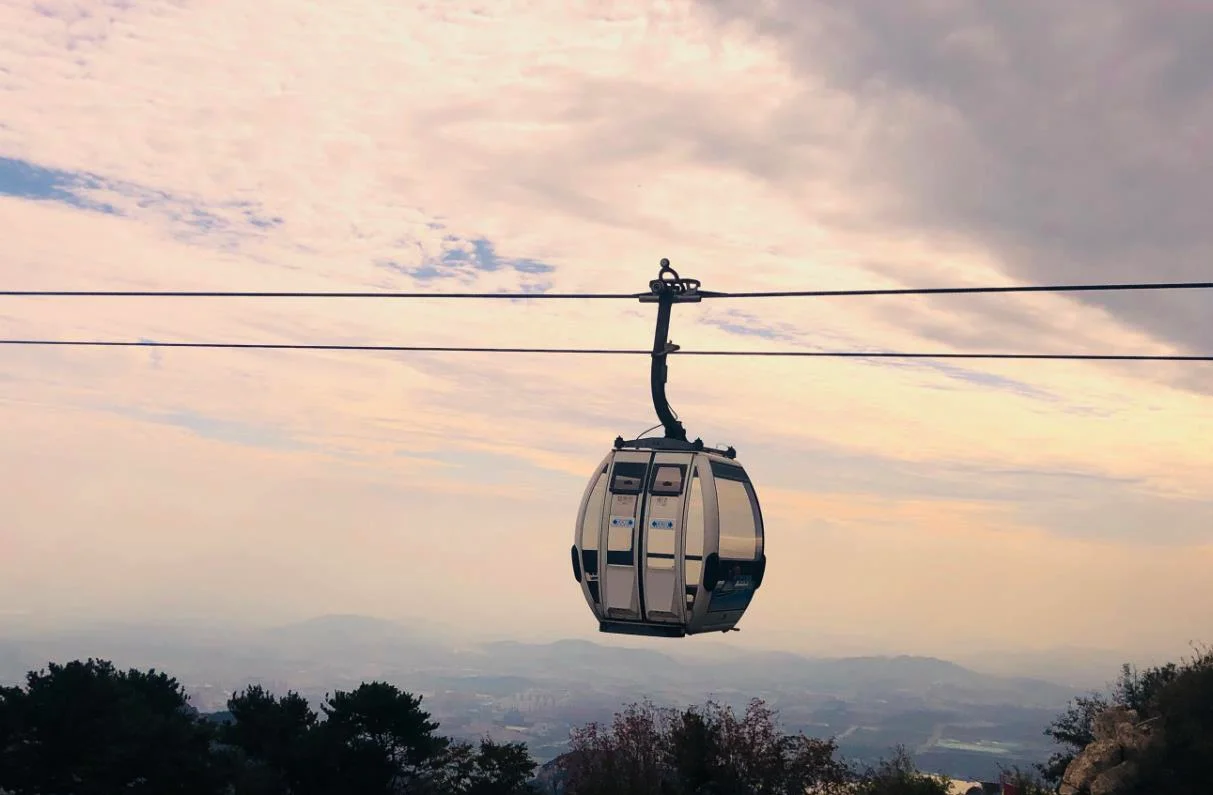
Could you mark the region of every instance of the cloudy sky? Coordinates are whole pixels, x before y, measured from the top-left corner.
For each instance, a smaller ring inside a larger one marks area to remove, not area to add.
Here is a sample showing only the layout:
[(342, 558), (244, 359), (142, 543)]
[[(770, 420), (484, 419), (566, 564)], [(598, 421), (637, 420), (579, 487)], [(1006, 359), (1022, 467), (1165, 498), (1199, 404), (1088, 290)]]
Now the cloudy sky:
[[(712, 290), (758, 290), (1210, 279), (1213, 10), (1196, 2), (1074, 4), (769, 0), (403, 2), (0, 0), (0, 283), (8, 289), (643, 291), (662, 257)], [(644, 358), (1, 347), (0, 360), (0, 612), (52, 621), (130, 618), (281, 621), (335, 611), (427, 619), (475, 634), (535, 638), (600, 637), (568, 569), (571, 526), (586, 479), (617, 433), (632, 437), (654, 423)], [(687, 641), (795, 649), (953, 653), (978, 647), (1090, 646), (1179, 655), (1213, 623), (1212, 364), (677, 358), (671, 362), (670, 398), (694, 437), (734, 446), (760, 488), (768, 527), (769, 576), (738, 634)], [(1147, 353), (1213, 352), (1210, 296), (1157, 293), (732, 300), (676, 308), (672, 338), (685, 348)], [(0, 337), (15, 338), (644, 347), (651, 343), (652, 306), (626, 301), (576, 302), (0, 298)]]

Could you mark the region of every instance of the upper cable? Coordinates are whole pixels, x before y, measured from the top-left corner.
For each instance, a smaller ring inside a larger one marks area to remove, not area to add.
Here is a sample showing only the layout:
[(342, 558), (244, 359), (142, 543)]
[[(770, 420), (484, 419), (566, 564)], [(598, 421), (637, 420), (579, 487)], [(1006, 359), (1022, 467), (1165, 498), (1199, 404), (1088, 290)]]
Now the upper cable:
[[(121, 347), (275, 350), (460, 353), (606, 355), (652, 355), (652, 351), (643, 349), (513, 347), (441, 346), (413, 345), (298, 343), (208, 342), (134, 340), (48, 339), (0, 339), (0, 346)], [(874, 351), (738, 350), (688, 350), (674, 348), (666, 351), (668, 355), (690, 356), (826, 358), (965, 359), (1130, 361), (1168, 361), (1213, 362), (1213, 355), (1147, 354), (1093, 354), (920, 352)]]
[[(552, 293), (530, 292), (379, 292), (357, 291), (206, 291), (96, 290), (0, 290), (0, 297), (71, 297), (208, 298), (337, 298), (360, 299), (454, 299), (571, 300), (636, 299), (652, 293)], [(1094, 292), (1109, 291), (1199, 290), (1213, 289), (1213, 282), (1117, 283), (915, 288), (883, 288), (828, 290), (746, 291), (727, 292), (698, 290), (698, 280), (676, 279), (680, 282), (694, 282), (694, 286), (680, 284), (676, 291), (696, 293), (704, 299), (740, 299), (965, 294)]]

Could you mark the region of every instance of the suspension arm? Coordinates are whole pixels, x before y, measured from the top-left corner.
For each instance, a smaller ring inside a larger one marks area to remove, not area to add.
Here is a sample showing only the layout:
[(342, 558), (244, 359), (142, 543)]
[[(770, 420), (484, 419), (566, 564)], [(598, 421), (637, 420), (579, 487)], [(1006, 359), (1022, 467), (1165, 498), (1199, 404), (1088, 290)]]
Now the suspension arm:
[(698, 280), (681, 278), (670, 266), (668, 259), (662, 258), (658, 279), (650, 281), (650, 293), (640, 295), (639, 300), (643, 302), (656, 302), (658, 307), (651, 366), (651, 393), (655, 411), (664, 428), (665, 438), (687, 442), (686, 432), (682, 424), (675, 416), (669, 404), (665, 388), (668, 376), (668, 354), (679, 348), (668, 340), (673, 303), (698, 302), (703, 298), (698, 292), (699, 284)]

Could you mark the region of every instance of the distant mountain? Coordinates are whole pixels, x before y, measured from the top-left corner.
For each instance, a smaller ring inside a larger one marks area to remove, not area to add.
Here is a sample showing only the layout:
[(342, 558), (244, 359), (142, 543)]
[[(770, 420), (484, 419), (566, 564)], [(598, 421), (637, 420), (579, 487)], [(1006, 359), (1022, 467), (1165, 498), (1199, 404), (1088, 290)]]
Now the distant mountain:
[(390, 682), (419, 695), (450, 735), (472, 740), (489, 733), (499, 740), (523, 739), (541, 762), (567, 751), (568, 731), (589, 721), (608, 720), (623, 705), (647, 699), (670, 706), (702, 704), (707, 698), (741, 708), (751, 697), (761, 697), (778, 710), (786, 725), (816, 736), (836, 736), (849, 757), (874, 760), (898, 743), (908, 744), (923, 763), (965, 775), (988, 776), (1001, 763), (1029, 764), (1046, 758), (1051, 749), (1042, 730), (1080, 690), (1044, 680), (982, 672), (950, 660), (914, 655), (820, 657), (720, 643), (669, 643), (645, 647), (567, 638), (547, 643), (452, 638), (443, 628), (421, 622), (336, 614), (265, 628), (162, 627), (114, 624), (60, 632), (11, 632), (0, 634), (0, 676), (13, 683), (50, 660), (63, 661), (91, 656), (110, 658), (120, 667), (155, 668), (169, 672), (185, 685), (195, 706), (212, 720), (223, 720), (228, 696), (254, 682), (280, 694), (295, 689), (317, 708), (324, 695), (371, 679)]
[(580, 682), (586, 687), (632, 685), (645, 691), (726, 692), (761, 692), (792, 689), (829, 696), (873, 698), (910, 695), (953, 699), (965, 702), (1056, 706), (1079, 692), (1073, 688), (1038, 679), (1004, 677), (980, 673), (950, 661), (920, 656), (878, 656), (823, 658), (806, 657), (784, 652), (738, 652), (721, 662), (644, 649), (614, 647), (581, 640), (564, 640), (548, 643), (497, 642), (480, 645), (481, 654), (460, 657), (460, 665), (470, 672), (524, 676), (533, 681)]
[(222, 673), (225, 683), (242, 671), (249, 677), (298, 677), (310, 683), (352, 678), (373, 676), (446, 688), (456, 679), (507, 677), (520, 688), (539, 682), (562, 691), (609, 690), (691, 698), (708, 693), (796, 692), (844, 698), (916, 697), (964, 702), (1056, 706), (1078, 692), (1074, 688), (1043, 680), (983, 673), (947, 660), (921, 656), (808, 657), (786, 652), (722, 647), (719, 657), (680, 650), (674, 643), (662, 651), (569, 639), (545, 643), (498, 641), (459, 646), (440, 628), (418, 621), (402, 622), (357, 615), (335, 614), (260, 630), (235, 631), (223, 638), (215, 634), (129, 625), (114, 625), (29, 639), (15, 638), (0, 646), (0, 661), (11, 678), (15, 668), (31, 661), (89, 656), (107, 656), (121, 666), (153, 666), (196, 678)]
[(749, 681), (778, 678), (785, 682), (794, 681), (834, 691), (866, 690), (870, 692), (891, 691), (927, 692), (937, 688), (1011, 693), (1032, 692), (1050, 701), (1060, 698), (1068, 698), (1073, 688), (1038, 679), (1019, 677), (1004, 677), (981, 673), (952, 662), (932, 657), (903, 655), (830, 658), (812, 658), (783, 653), (767, 653), (754, 656), (745, 666)]
[(636, 666), (675, 666), (681, 664), (675, 656), (646, 649), (624, 648), (602, 645), (582, 640), (560, 640), (549, 643), (531, 644), (512, 641), (500, 641), (478, 645), (496, 666), (549, 666), (567, 669), (571, 666), (581, 668), (588, 667), (604, 669), (630, 669)]
[(1174, 656), (1170, 653), (1132, 654), (1106, 649), (1074, 647), (1056, 647), (1042, 650), (986, 650), (971, 652), (959, 657), (957, 661), (973, 669), (997, 675), (1008, 676), (1030, 675), (1085, 689), (1103, 690), (1116, 675), (1122, 663), (1131, 662), (1142, 668), (1164, 663)]

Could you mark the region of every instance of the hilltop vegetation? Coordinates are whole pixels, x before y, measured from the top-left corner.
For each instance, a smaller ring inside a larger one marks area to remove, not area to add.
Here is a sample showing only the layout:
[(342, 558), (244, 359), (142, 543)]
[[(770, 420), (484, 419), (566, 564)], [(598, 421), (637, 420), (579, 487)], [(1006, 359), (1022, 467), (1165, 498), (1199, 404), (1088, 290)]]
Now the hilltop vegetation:
[[(1069, 793), (1066, 780), (1103, 778), (1103, 782), (1092, 789), (1124, 795), (1172, 795), (1213, 792), (1213, 677), (1213, 650), (1204, 650), (1187, 662), (1165, 664), (1140, 671), (1125, 663), (1109, 697), (1093, 694), (1076, 699), (1045, 731), (1063, 748), (1039, 770), (1046, 781)], [(1114, 712), (1123, 717), (1125, 727), (1110, 737), (1104, 736), (1098, 725)], [(1072, 765), (1079, 756), (1084, 765)]]
[[(0, 688), (0, 790), (18, 795), (108, 795), (115, 792), (196, 795), (397, 795), (515, 795), (542, 792), (534, 776), (536, 765), (523, 743), (496, 743), (486, 738), (476, 745), (443, 737), (419, 697), (377, 680), (326, 697), (318, 715), (297, 692), (276, 696), (257, 684), (231, 695), (224, 714), (205, 716), (190, 706), (181, 683), (162, 671), (119, 670), (109, 661), (89, 658), (27, 673), (25, 686)], [(831, 786), (857, 782), (873, 795), (929, 795), (946, 792), (946, 786), (913, 770), (904, 754), (880, 769), (856, 772), (836, 758), (835, 742), (782, 733), (762, 701), (753, 701), (742, 718), (715, 704), (680, 712), (634, 705), (618, 716), (609, 731), (591, 723), (573, 734), (573, 751), (561, 758), (558, 790), (569, 795), (714, 795), (749, 795), (801, 792), (804, 784)], [(913, 782), (912, 789), (887, 789), (898, 782)]]
[(897, 747), (894, 757), (873, 768), (858, 770), (838, 759), (836, 741), (781, 732), (774, 714), (761, 699), (753, 699), (741, 717), (730, 708), (713, 702), (683, 710), (656, 707), (650, 703), (633, 704), (615, 715), (610, 727), (592, 723), (574, 733), (571, 750), (557, 762), (552, 790), (570, 795), (778, 795), (809, 792), (863, 795), (948, 795), (948, 781), (918, 772), (904, 749)]
[[(905, 743), (919, 767), (969, 780), (994, 780), (1001, 766), (1030, 767), (1046, 760), (1056, 746), (1040, 731), (1085, 689), (1036, 679), (980, 673), (945, 660), (916, 656), (811, 656), (728, 645), (679, 644), (630, 647), (568, 639), (549, 642), (485, 642), (459, 634), (439, 637), (412, 623), (371, 620), (356, 616), (329, 616), (321, 619), (272, 627), (97, 625), (75, 630), (39, 630), (10, 633), (0, 643), (0, 683), (13, 684), (47, 661), (95, 657), (132, 662), (170, 672), (188, 685), (191, 704), (203, 712), (222, 712), (231, 693), (257, 682), (277, 693), (296, 691), (317, 709), (330, 690), (373, 680), (394, 682), (426, 697), (426, 707), (447, 736), (472, 741), (488, 736), (499, 742), (524, 742), (538, 763), (548, 763), (568, 750), (571, 732), (592, 720), (607, 720), (622, 705), (642, 697), (659, 704), (694, 705), (709, 696), (740, 711), (755, 694), (777, 709), (784, 728), (837, 739), (841, 756), (873, 766), (898, 743)], [(1099, 687), (1099, 677), (1082, 684)], [(1117, 659), (1102, 668), (1115, 671)]]
[[(617, 713), (609, 726), (591, 722), (573, 732), (569, 751), (540, 771), (525, 744), (454, 740), (440, 734), (421, 698), (380, 680), (326, 696), (318, 713), (295, 691), (278, 696), (255, 684), (230, 695), (225, 713), (207, 716), (192, 708), (180, 682), (162, 671), (119, 670), (108, 661), (89, 658), (27, 673), (23, 687), (0, 687), (0, 791), (22, 795), (100, 795), (116, 792), (194, 795), (307, 795), (423, 793), (427, 795), (515, 795), (542, 792), (582, 795), (783, 795), (807, 791), (869, 795), (943, 795), (948, 782), (918, 771), (902, 747), (878, 764), (859, 769), (841, 758), (835, 739), (785, 732), (764, 700), (752, 699), (742, 714), (714, 702), (679, 710), (636, 702)], [(1074, 784), (1077, 769), (1087, 782), (1103, 775), (1100, 791), (1125, 795), (1175, 795), (1213, 791), (1213, 653), (1137, 673), (1127, 665), (1110, 696), (1079, 697), (1045, 730), (1063, 749), (1039, 771), (1054, 790), (1084, 792)], [(1151, 724), (1150, 741), (1127, 747), (1100, 736), (1100, 720), (1108, 707), (1117, 707), (1137, 724)], [(1022, 795), (1051, 791), (1032, 777), (1013, 770)]]
[(110, 795), (115, 792), (193, 795), (326, 795), (416, 793), (439, 795), (510, 795), (527, 792), (535, 765), (523, 745), (482, 741), (477, 747), (440, 736), (419, 698), (381, 681), (366, 683), (351, 691), (336, 691), (322, 704), (323, 719), (295, 692), (278, 697), (255, 685), (229, 699), (227, 721), (211, 722), (190, 707), (181, 684), (163, 672), (119, 671), (109, 661), (89, 659), (28, 673), (25, 688), (0, 688), (0, 787), (18, 795)]

